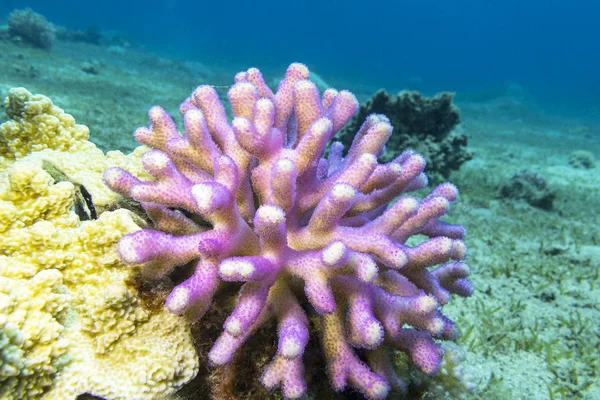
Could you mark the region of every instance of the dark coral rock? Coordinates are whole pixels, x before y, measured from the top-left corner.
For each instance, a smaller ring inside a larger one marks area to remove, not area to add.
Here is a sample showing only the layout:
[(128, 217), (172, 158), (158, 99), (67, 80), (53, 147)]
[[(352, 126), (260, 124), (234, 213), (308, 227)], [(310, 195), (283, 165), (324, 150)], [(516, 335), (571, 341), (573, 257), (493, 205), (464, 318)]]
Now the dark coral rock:
[(523, 200), (532, 206), (546, 210), (551, 210), (553, 207), (553, 202), (556, 196), (554, 192), (548, 188), (547, 182), (542, 176), (534, 172), (527, 170), (522, 170), (514, 175), (510, 180), (501, 187), (500, 191), (500, 195), (504, 198)]
[(99, 63), (92, 61), (86, 61), (81, 64), (81, 70), (86, 73), (92, 75), (96, 75), (100, 74)]
[(569, 163), (572, 167), (580, 169), (591, 169), (595, 167), (595, 161), (594, 156), (591, 152), (583, 150), (579, 150), (570, 154), (569, 159)]
[(53, 25), (47, 21), (45, 17), (29, 8), (20, 10), (14, 10), (9, 16), (7, 21), (8, 27), (8, 32), (10, 36), (30, 45), (36, 47), (47, 50), (51, 48), (53, 42), (55, 37), (55, 29)]
[(448, 178), (451, 171), (458, 170), (463, 163), (473, 158), (473, 154), (467, 148), (467, 136), (463, 134), (451, 134), (452, 130), (460, 123), (459, 109), (453, 104), (453, 93), (443, 92), (429, 98), (416, 91), (402, 91), (396, 96), (388, 94), (385, 90), (379, 90), (371, 99), (361, 105), (357, 114), (348, 125), (338, 135), (347, 150), (350, 146), (355, 134), (365, 120), (367, 116), (374, 113), (387, 115), (394, 129), (393, 133), (386, 145), (386, 151), (379, 156), (381, 162), (388, 162), (392, 160), (407, 148), (411, 148), (424, 156), (427, 161), (427, 166), (426, 170), (430, 179), (436, 181)]

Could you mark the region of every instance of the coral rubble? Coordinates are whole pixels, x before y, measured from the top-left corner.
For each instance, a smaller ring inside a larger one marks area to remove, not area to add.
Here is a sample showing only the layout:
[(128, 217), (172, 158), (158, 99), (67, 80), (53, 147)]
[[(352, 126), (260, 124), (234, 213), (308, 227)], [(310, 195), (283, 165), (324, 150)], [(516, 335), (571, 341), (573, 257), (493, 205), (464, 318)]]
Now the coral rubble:
[(543, 176), (530, 170), (522, 170), (512, 176), (509, 181), (504, 183), (500, 189), (501, 198), (522, 200), (534, 207), (546, 210), (552, 210), (554, 201), (556, 197), (555, 191), (551, 190)]
[(594, 156), (591, 152), (584, 150), (580, 150), (570, 153), (568, 161), (572, 167), (580, 169), (593, 169), (596, 165)]

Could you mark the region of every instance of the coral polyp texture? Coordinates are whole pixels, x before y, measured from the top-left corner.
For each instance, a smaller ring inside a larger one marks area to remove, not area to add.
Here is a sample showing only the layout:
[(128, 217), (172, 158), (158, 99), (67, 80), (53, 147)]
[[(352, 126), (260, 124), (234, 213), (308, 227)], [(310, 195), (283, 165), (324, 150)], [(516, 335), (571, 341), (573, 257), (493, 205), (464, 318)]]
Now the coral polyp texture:
[(182, 136), (167, 111), (155, 106), (149, 112), (151, 124), (134, 132), (137, 140), (153, 149), (142, 155), (142, 164), (154, 180), (145, 182), (117, 166), (106, 171), (103, 179), (111, 189), (140, 203), (154, 223), (153, 229), (143, 229), (123, 237), (118, 244), (119, 257), (129, 265), (143, 265), (142, 274), (146, 279), (161, 279), (178, 267), (195, 263), (193, 274), (175, 286), (165, 303), (172, 313), (197, 321), (211, 306), (212, 297), (228, 282), (243, 282), (237, 302), (208, 356), (213, 365), (227, 365), (251, 334), (272, 318), (278, 325), (278, 350), (262, 374), (261, 381), (267, 389), (281, 388), (285, 397), (298, 398), (307, 391), (302, 357), (310, 336), (309, 321), (317, 321), (331, 385), (339, 392), (349, 386), (374, 399), (384, 399), (391, 390), (406, 391), (407, 378), (395, 375), (390, 352), (395, 349), (407, 353), (416, 367), (427, 374), (435, 374), (444, 355), (438, 340), (455, 339), (457, 326), (441, 313), (440, 307), (450, 301), (450, 295), (470, 296), (473, 289), (468, 280), (463, 227), (439, 221), (459, 194), (455, 185), (442, 183), (422, 200), (405, 194), (427, 187), (424, 157), (407, 150), (386, 165), (376, 161), (393, 129), (385, 115), (369, 115), (357, 133), (348, 154), (342, 158), (342, 144), (333, 142), (327, 158), (321, 158), (328, 142), (355, 114), (359, 104), (351, 92), (327, 89), (321, 95), (303, 64), (292, 64), (274, 94), (256, 68), (237, 74), (228, 95), (234, 117), (231, 123), (214, 87), (200, 86), (180, 106), (185, 132)]
[[(106, 155), (87, 140), (88, 130), (44, 95), (34, 95), (23, 88), (12, 88), (4, 104), (8, 120), (0, 125), (0, 351), (0, 400), (73, 400), (86, 393), (109, 400), (163, 399), (172, 394), (197, 374), (199, 366), (190, 331), (184, 320), (162, 309), (152, 309), (144, 305), (130, 279), (131, 269), (122, 263), (117, 252), (117, 242), (124, 235), (140, 229), (133, 214), (126, 209), (106, 210), (117, 195), (102, 184), (101, 173), (110, 166), (121, 165), (141, 174), (137, 152), (127, 156), (117, 151)], [(81, 219), (76, 210), (83, 181), (99, 217)]]

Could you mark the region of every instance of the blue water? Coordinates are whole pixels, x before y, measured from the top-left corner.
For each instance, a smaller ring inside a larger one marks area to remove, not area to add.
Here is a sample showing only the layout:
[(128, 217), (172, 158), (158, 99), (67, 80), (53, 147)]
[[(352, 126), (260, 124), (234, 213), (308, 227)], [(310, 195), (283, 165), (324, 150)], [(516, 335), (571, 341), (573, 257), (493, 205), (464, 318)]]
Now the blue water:
[(484, 92), (515, 83), (521, 86), (539, 102), (560, 106), (599, 111), (598, 96), (600, 92), (600, 35), (595, 25), (600, 14), (600, 2), (596, 0), (500, 0), (464, 0), (450, 1), (428, 0), (366, 1), (362, 0), (228, 1), (89, 1), (55, 0), (51, 2), (38, 0), (22, 1), (3, 0), (0, 6), (0, 18), (4, 18), (11, 9), (29, 6), (55, 23), (71, 28), (84, 28), (94, 24), (104, 30), (117, 30), (152, 50), (182, 58), (266, 69), (281, 69), (294, 60), (304, 62), (325, 77), (337, 77), (396, 90), (407, 87), (429, 92), (444, 90), (463, 92)]

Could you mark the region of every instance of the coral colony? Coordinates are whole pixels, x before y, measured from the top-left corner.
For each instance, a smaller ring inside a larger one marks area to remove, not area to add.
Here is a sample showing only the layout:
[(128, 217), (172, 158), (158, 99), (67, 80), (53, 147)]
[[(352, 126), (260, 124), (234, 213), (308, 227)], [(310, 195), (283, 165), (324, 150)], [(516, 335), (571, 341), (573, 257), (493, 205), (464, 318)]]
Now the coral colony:
[[(185, 263), (196, 262), (194, 274), (174, 288), (166, 300), (166, 308), (193, 321), (204, 316), (221, 281), (244, 282), (234, 309), (224, 323), (224, 329), (208, 356), (213, 365), (226, 365), (251, 334), (271, 317), (278, 322), (278, 351), (260, 379), (267, 389), (280, 387), (287, 398), (297, 398), (307, 391), (302, 356), (309, 337), (308, 317), (318, 315), (320, 335), (331, 384), (338, 391), (349, 385), (373, 400), (385, 398), (390, 390), (406, 390), (407, 382), (393, 372), (390, 349), (404, 351), (420, 371), (435, 375), (444, 354), (436, 339), (447, 340), (457, 337), (457, 326), (439, 311), (452, 295), (469, 296), (473, 289), (466, 279), (470, 271), (465, 263), (464, 227), (439, 221), (459, 193), (455, 186), (444, 182), (421, 200), (403, 194), (426, 187), (425, 159), (409, 149), (385, 165), (376, 161), (393, 129), (385, 115), (368, 115), (344, 158), (342, 145), (334, 142), (326, 158), (321, 158), (328, 142), (356, 112), (359, 104), (351, 92), (327, 89), (321, 97), (304, 64), (292, 64), (273, 94), (256, 68), (238, 74), (228, 94), (234, 117), (229, 124), (224, 106), (212, 86), (199, 86), (180, 107), (186, 132), (182, 137), (168, 113), (160, 107), (150, 108), (150, 128), (141, 127), (134, 133), (137, 140), (153, 149), (142, 155), (143, 166), (155, 179), (145, 183), (121, 168), (109, 168), (103, 177), (111, 189), (140, 203), (154, 223), (154, 229), (144, 229), (123, 237), (117, 246), (121, 259), (129, 265), (141, 265), (146, 279), (159, 279)], [(420, 234), (421, 242), (410, 248), (407, 239)]]

